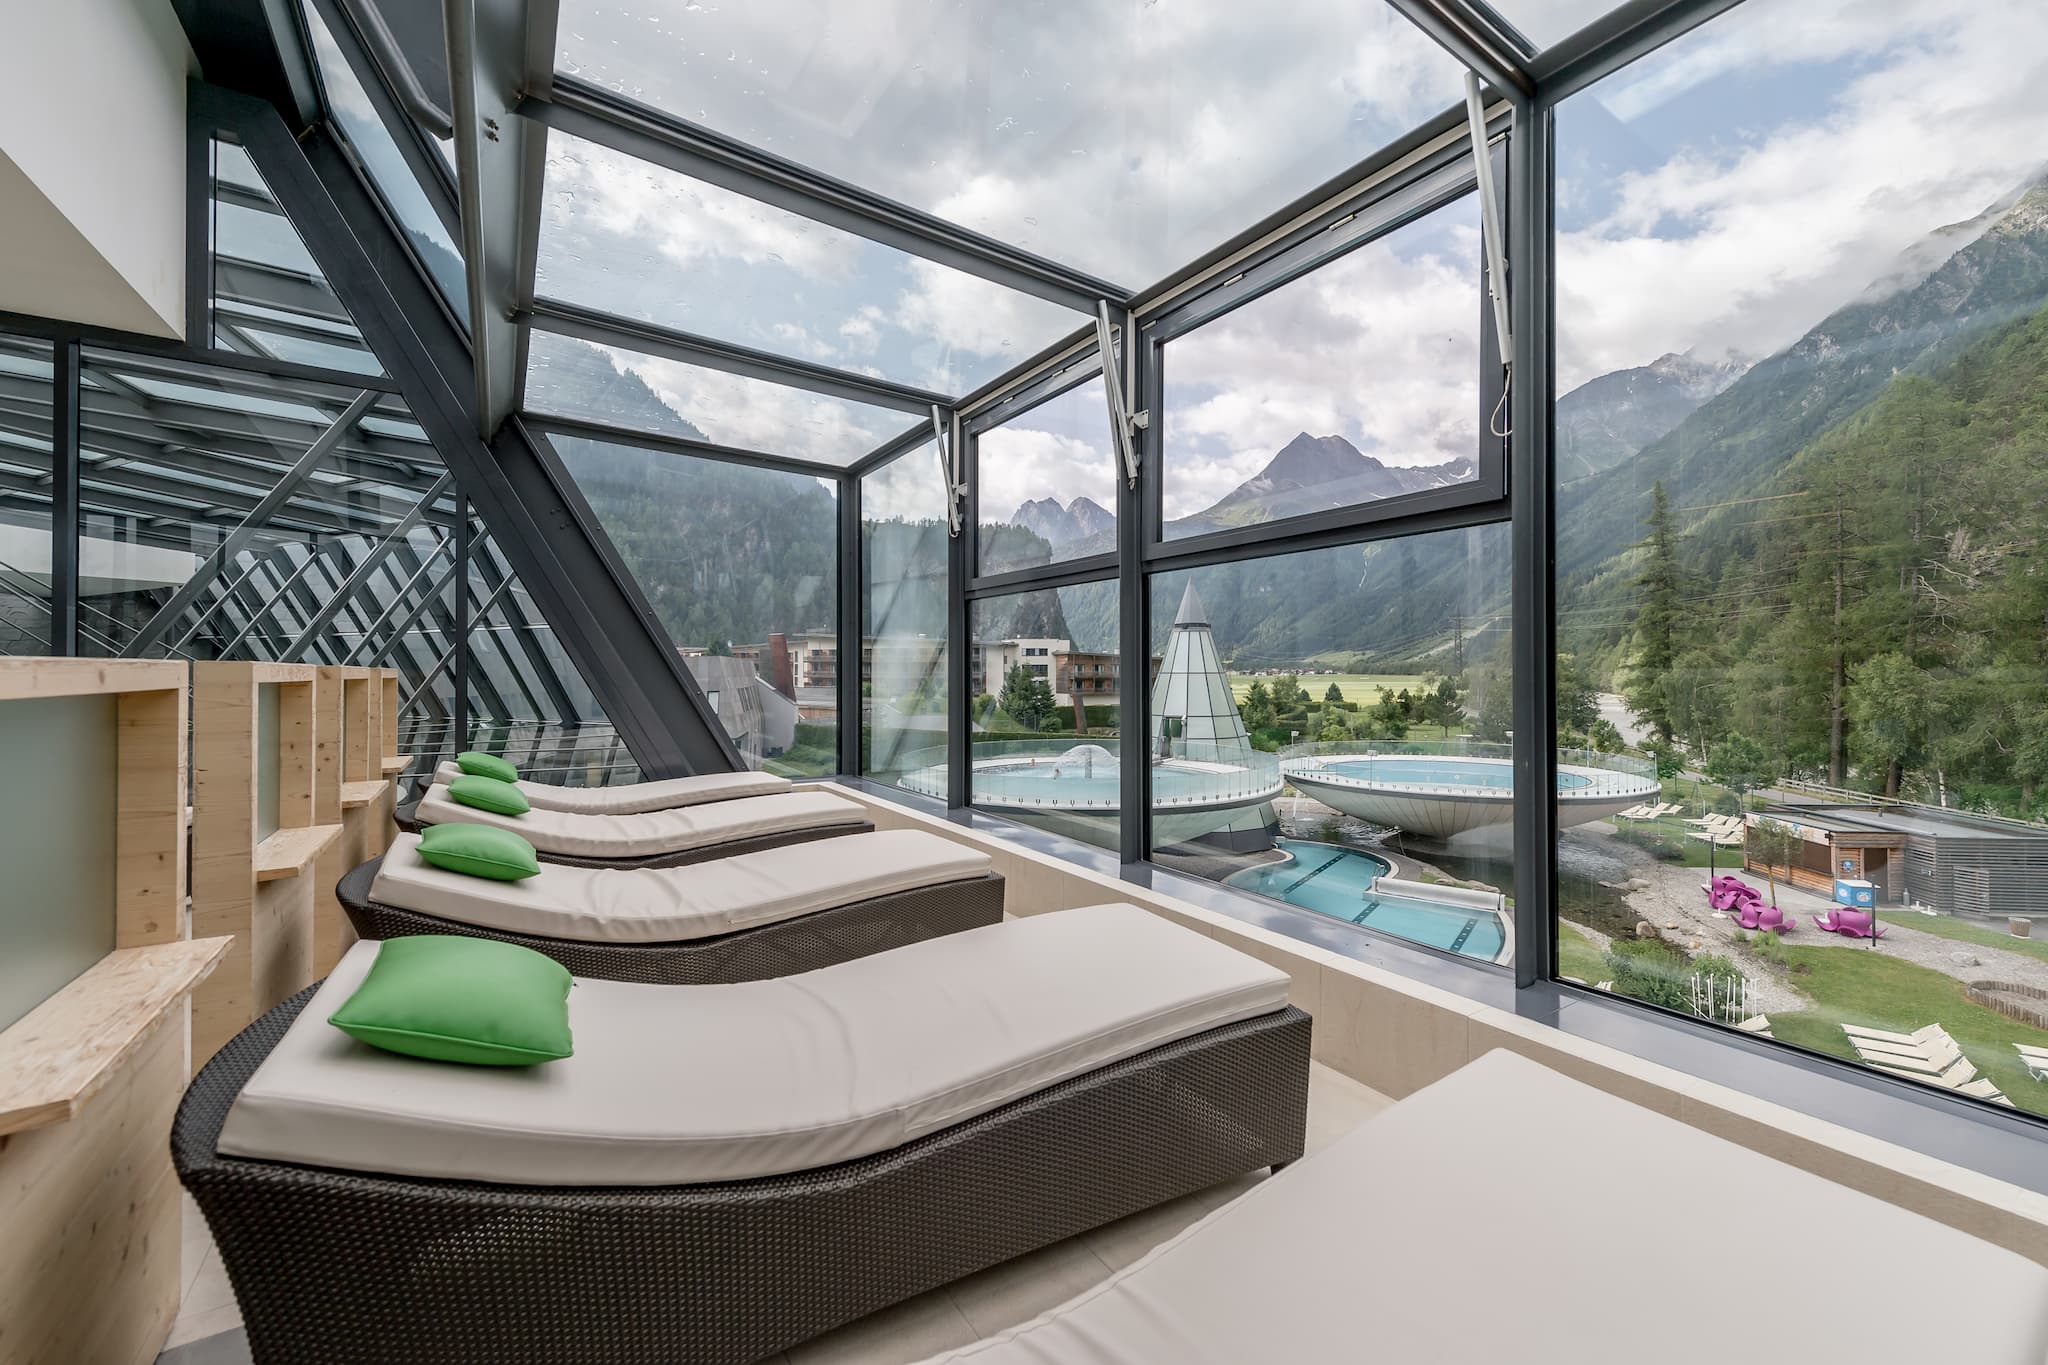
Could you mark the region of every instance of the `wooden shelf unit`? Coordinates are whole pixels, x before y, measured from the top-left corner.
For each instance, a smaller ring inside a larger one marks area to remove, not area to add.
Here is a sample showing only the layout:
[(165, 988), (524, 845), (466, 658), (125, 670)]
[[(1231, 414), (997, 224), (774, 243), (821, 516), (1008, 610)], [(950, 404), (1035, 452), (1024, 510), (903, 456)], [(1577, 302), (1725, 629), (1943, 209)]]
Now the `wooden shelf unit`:
[(367, 860), (381, 855), (389, 846), (394, 831), (395, 777), (386, 771), (383, 759), (396, 748), (399, 677), (394, 669), (328, 666), (319, 668), (320, 709), (337, 730), (339, 763), (333, 784), (316, 794), (316, 821), (341, 825), (343, 833), (318, 856), (315, 865), (315, 974), (324, 975), (354, 938), (333, 889), (342, 875)]
[(189, 669), (184, 661), (0, 658), (0, 702), (111, 696), (116, 772), (113, 799), (113, 949), (0, 1033), (0, 1309), (7, 1359), (153, 1361), (175, 1316), (182, 1286), (179, 1192), (167, 1151), (170, 1120), (187, 1079), (187, 1000), (230, 949), (226, 941), (190, 941), (187, 889)]

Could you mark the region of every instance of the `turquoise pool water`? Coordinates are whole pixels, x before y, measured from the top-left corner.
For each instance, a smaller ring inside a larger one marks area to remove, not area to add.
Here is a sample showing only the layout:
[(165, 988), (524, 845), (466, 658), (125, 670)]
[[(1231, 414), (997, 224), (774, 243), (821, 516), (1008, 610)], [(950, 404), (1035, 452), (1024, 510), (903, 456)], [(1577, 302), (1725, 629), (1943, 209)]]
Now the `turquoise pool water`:
[(1265, 895), (1335, 918), (1368, 926), (1421, 944), (1492, 961), (1504, 947), (1504, 932), (1498, 917), (1457, 908), (1373, 895), (1369, 889), (1374, 879), (1391, 871), (1388, 861), (1362, 851), (1311, 840), (1279, 839), (1275, 847), (1291, 855), (1291, 860), (1244, 870), (1227, 877), (1224, 884)]
[[(1007, 799), (1059, 805), (1115, 805), (1120, 799), (1120, 770), (1114, 759), (1089, 762), (1048, 756), (1033, 760), (1022, 758), (997, 764), (977, 764), (972, 773), (974, 799), (984, 801)], [(1155, 765), (1151, 771), (1154, 800), (1166, 802), (1225, 798), (1257, 784), (1259, 775), (1237, 771), (1215, 772), (1169, 764)]]
[[(1512, 767), (1504, 763), (1486, 763), (1447, 757), (1370, 757), (1330, 762), (1322, 765), (1321, 771), (1355, 780), (1389, 783), (1410, 783), (1420, 786), (1469, 786), (1511, 792), (1513, 785)], [(1558, 788), (1564, 790), (1589, 786), (1592, 779), (1582, 774), (1559, 771)]]

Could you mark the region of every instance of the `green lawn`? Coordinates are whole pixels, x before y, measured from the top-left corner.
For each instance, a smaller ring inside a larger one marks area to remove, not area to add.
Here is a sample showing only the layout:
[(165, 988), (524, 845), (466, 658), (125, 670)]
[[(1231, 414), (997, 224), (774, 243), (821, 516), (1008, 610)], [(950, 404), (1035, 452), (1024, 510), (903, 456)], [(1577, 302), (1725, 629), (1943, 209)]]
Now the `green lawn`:
[(2031, 1080), (2012, 1045), (2015, 1041), (2048, 1046), (2048, 1034), (1967, 1000), (1961, 983), (1941, 973), (1890, 957), (1880, 950), (1785, 946), (1781, 953), (1795, 987), (1813, 999), (1812, 1009), (1770, 1015), (1776, 1038), (1851, 1060), (1856, 1056), (1840, 1026), (1845, 1021), (1907, 1034), (1930, 1023), (1941, 1023), (1974, 1065), (2022, 1109), (2048, 1115), (2048, 1083)]
[[(1420, 693), (1424, 680), (1421, 675), (1368, 675), (1345, 673), (1333, 675), (1301, 674), (1298, 680), (1313, 702), (1320, 704), (1332, 682), (1338, 685), (1346, 701), (1365, 707), (1375, 704), (1384, 692), (1398, 692), (1405, 687), (1413, 694)], [(1229, 677), (1234, 700), (1243, 702), (1253, 681), (1263, 681), (1269, 690), (1276, 678), (1255, 679), (1252, 675), (1231, 673)]]
[(1594, 942), (1569, 921), (1559, 919), (1557, 936), (1559, 956), (1558, 970), (1561, 975), (1576, 977), (1590, 986), (1612, 977), (1612, 972), (1607, 966), (1604, 953)]
[(1996, 928), (1960, 921), (1944, 915), (1924, 915), (1914, 911), (1884, 910), (1879, 913), (1882, 923), (1895, 924), (1948, 939), (1989, 947), (1997, 948), (2048, 960), (2048, 940), (2016, 937)]

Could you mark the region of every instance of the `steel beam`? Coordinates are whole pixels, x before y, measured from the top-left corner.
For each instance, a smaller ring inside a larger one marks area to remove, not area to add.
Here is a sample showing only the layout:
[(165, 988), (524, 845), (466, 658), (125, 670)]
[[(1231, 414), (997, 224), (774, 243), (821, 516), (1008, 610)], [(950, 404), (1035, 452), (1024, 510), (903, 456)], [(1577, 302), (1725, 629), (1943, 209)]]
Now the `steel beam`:
[(1102, 298), (1123, 306), (1131, 291), (999, 241), (577, 79), (557, 78), (550, 92), (529, 90), (516, 111), (533, 121), (968, 274), (1089, 314)]
[(865, 546), (862, 537), (860, 479), (848, 472), (838, 479), (838, 531), (837, 654), (838, 769), (845, 775), (860, 775), (863, 770), (861, 743), (865, 720), (861, 689), (862, 667)]
[(475, 375), (477, 435), (489, 441), (518, 407), (520, 348), (516, 315), (532, 284), (520, 276), (523, 240), (540, 215), (546, 133), (512, 114), (522, 92), (546, 92), (553, 80), (553, 55), (558, 16), (558, 0), (443, 0), (460, 183), (458, 187)]
[(401, 518), (316, 613), (299, 636), (285, 652), (287, 657), (295, 657), (333, 619), (369, 578), (383, 558), (421, 522), (431, 504), (447, 490), (453, 481), (453, 475), (443, 475), (413, 509)]
[(52, 413), (49, 435), (53, 477), (50, 502), (51, 579), (49, 595), (50, 644), (53, 655), (70, 656), (78, 654), (79, 551), (81, 490), (79, 449), (80, 349), (77, 341), (60, 342), (53, 348)]
[(1630, 0), (1577, 33), (1539, 53), (1529, 64), (1538, 84), (1537, 99), (1547, 108), (1737, 5), (1743, 0)]
[(529, 430), (548, 435), (587, 440), (813, 477), (831, 478), (845, 471), (839, 466), (815, 464), (766, 453), (572, 418), (536, 415), (522, 419)]
[(259, 603), (257, 608), (236, 632), (217, 648), (216, 657), (231, 658), (254, 630), (259, 620), (273, 609), (278, 602), (299, 585), (321, 560), (331, 547), (309, 547), (307, 555), (273, 592)]
[(730, 374), (796, 388), (842, 400), (917, 414), (926, 413), (933, 404), (950, 404), (949, 396), (639, 321), (626, 319), (558, 300), (542, 298), (520, 319), (548, 332), (580, 338), (597, 344), (618, 346)]
[(175, 622), (233, 560), (354, 425), (376, 402), (376, 394), (365, 391), (327, 428), (246, 515), (199, 568), (151, 618), (122, 651), (123, 657), (136, 657), (159, 641)]
[(1513, 91), (1525, 96), (1535, 93), (1535, 81), (1526, 67), (1531, 54), (1519, 34), (1501, 24), (1496, 16), (1481, 13), (1460, 0), (1387, 0), (1393, 6), (1433, 40), (1498, 91)]
[(405, 112), (429, 134), (442, 139), (454, 136), (451, 115), (426, 91), (374, 0), (340, 0), (388, 87), (398, 99)]
[(412, 597), (413, 590), (443, 556), (450, 552), (451, 546), (444, 539), (404, 581), (380, 615), (366, 626), (351, 658), (352, 663), (365, 663), (383, 652), (424, 614), (444, 580), (436, 580), (417, 600), (404, 620), (386, 637), (384, 646), (378, 646), (377, 637), (406, 607), (407, 600)]
[[(400, 707), (401, 711), (408, 709), (419, 695), (451, 665), (461, 641), (444, 651), (408, 694), (401, 699)], [(484, 602), (476, 614), (476, 619), (483, 619), (496, 604), (498, 599), (510, 588), (512, 580), (507, 578)]]
[(240, 140), (297, 227), (315, 259), (406, 399), (408, 408), (459, 480), (556, 636), (650, 779), (735, 769), (739, 757), (552, 449), (513, 418), (488, 445), (478, 440), (472, 352), (406, 245), (330, 131), (318, 127), (295, 139), (268, 106), (203, 84), (191, 96), (200, 118)]
[(1552, 199), (1553, 125), (1549, 111), (1518, 100), (1508, 160), (1508, 224), (1514, 354), (1510, 402), (1513, 460), (1511, 483), (1512, 691), (1515, 790), (1521, 795), (1514, 805), (1515, 978), (1519, 988), (1548, 980), (1554, 971), (1557, 896), (1556, 719), (1554, 700), (1555, 626), (1552, 363), (1553, 349)]

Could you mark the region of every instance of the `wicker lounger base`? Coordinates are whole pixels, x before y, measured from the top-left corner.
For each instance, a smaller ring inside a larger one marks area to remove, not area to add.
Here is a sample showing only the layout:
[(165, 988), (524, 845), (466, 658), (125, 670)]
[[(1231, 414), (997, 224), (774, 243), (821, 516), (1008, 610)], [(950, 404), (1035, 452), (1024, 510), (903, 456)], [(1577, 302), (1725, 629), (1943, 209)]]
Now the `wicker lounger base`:
[[(692, 849), (633, 858), (596, 859), (539, 850), (538, 856), (541, 862), (590, 868), (656, 868), (685, 866), (726, 857), (852, 834), (873, 832), (875, 827), (871, 821), (862, 820), (853, 822), (739, 839)], [(417, 816), (417, 801), (397, 809), (394, 818), (400, 830), (409, 833), (420, 833), (423, 827)]]
[(575, 975), (599, 979), (662, 984), (722, 984), (771, 979), (817, 969), (940, 936), (997, 923), (1004, 917), (1004, 881), (996, 874), (879, 897), (741, 931), (698, 940), (634, 943), (600, 943), (549, 938), (484, 927), (375, 902), (369, 896), (382, 861), (380, 856), (347, 873), (337, 884), (336, 895), (359, 937), (378, 940), (421, 934), (454, 934), (499, 940), (531, 948), (563, 964)]
[(675, 1187), (553, 1188), (421, 1180), (220, 1157), (214, 1148), (231, 1101), (312, 994), (311, 988), (261, 1017), (210, 1060), (189, 1088), (172, 1128), (178, 1177), (200, 1205), (224, 1260), (258, 1365), (459, 1365), (757, 1361), (824, 1331), (962, 1276), (1249, 1171), (1295, 1160), (1304, 1148), (1311, 1020), (1294, 1008), (1204, 1033), (1084, 1075), (889, 1152), (812, 1172), (723, 1184)]

